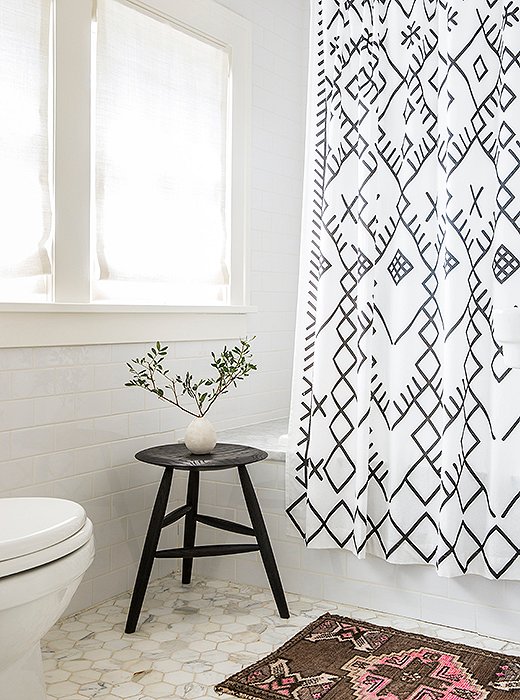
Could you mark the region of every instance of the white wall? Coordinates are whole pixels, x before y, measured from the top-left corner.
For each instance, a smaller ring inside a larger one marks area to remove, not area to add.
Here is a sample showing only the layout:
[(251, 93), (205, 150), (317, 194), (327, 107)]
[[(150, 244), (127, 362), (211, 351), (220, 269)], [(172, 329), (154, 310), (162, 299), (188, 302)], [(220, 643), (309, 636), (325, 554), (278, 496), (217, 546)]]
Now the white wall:
[[(135, 389), (122, 388), (127, 379), (126, 360), (144, 352), (146, 346), (113, 345), (70, 348), (40, 348), (0, 351), (0, 496), (57, 496), (81, 502), (94, 522), (97, 545), (96, 559), (73, 602), (74, 610), (131, 588), (161, 468), (136, 463), (132, 457), (138, 449), (179, 439), (189, 417)], [(249, 318), (249, 335), (257, 334), (254, 349), (259, 371), (221, 401), (211, 416), (217, 427), (232, 427), (288, 414), (297, 279), (303, 159), (307, 27), (307, 1), (301, 0), (225, 0), (221, 2), (253, 22), (252, 206), (251, 219), (251, 301), (259, 310)], [(176, 367), (205, 375), (209, 370), (209, 352), (220, 347), (221, 343), (185, 343), (171, 346)], [(165, 572), (170, 564), (162, 561), (158, 572)], [(161, 340), (168, 342), (168, 329)]]

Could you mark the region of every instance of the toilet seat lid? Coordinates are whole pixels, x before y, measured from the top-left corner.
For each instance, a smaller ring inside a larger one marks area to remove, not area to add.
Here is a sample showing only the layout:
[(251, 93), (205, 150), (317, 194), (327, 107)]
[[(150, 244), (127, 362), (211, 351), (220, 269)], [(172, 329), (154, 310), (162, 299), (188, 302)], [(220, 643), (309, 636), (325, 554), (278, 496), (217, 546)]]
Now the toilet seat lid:
[(87, 521), (86, 514), (82, 506), (74, 502), (62, 499), (36, 497), (30, 498), (0, 498), (0, 562), (30, 554), (47, 548), (62, 542), (81, 530)]

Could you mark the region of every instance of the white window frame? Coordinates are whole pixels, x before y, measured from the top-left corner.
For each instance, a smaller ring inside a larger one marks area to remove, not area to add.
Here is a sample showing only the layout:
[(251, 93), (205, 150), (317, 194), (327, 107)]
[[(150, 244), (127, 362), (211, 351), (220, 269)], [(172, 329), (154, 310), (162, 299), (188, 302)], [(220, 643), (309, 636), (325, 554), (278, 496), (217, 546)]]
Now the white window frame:
[(12, 347), (137, 342), (233, 338), (243, 336), (246, 330), (246, 314), (255, 309), (249, 305), (249, 291), (247, 287), (250, 178), (251, 66), (251, 27), (248, 21), (212, 0), (123, 0), (127, 5), (157, 14), (175, 24), (226, 46), (231, 56), (231, 147), (229, 156), (230, 188), (231, 281), (230, 304), (210, 306), (164, 306), (109, 304), (90, 301), (91, 248), (93, 241), (91, 226), (91, 122), (93, 94), (91, 79), (92, 28), (91, 21), (95, 0), (54, 0), (55, 85), (54, 100), (55, 243), (54, 250), (54, 301), (47, 303), (0, 303), (0, 347)]

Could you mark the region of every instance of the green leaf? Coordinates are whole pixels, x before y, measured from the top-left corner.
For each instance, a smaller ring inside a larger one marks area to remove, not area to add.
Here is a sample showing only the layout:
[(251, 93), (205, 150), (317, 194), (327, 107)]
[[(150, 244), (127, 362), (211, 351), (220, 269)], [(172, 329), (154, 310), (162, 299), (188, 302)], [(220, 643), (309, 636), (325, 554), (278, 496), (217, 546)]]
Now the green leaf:
[[(250, 339), (244, 337), (233, 347), (224, 346), (218, 355), (212, 351), (210, 365), (216, 375), (195, 380), (192, 373), (188, 370), (184, 376), (177, 374), (169, 377), (170, 368), (164, 368), (163, 363), (167, 355), (168, 346), (163, 346), (157, 340), (144, 357), (134, 359), (126, 363), (132, 378), (124, 385), (140, 387), (192, 414), (197, 415), (178, 402), (179, 397), (186, 395), (197, 404), (196, 411), (203, 415), (202, 407), (205, 402), (208, 408), (221, 394), (225, 394), (231, 386), (236, 387), (238, 382), (249, 376), (250, 372), (258, 368), (248, 360), (253, 357), (250, 348)], [(173, 394), (173, 398), (168, 398), (164, 392), (169, 389)], [(211, 387), (210, 391), (200, 392), (201, 387)]]

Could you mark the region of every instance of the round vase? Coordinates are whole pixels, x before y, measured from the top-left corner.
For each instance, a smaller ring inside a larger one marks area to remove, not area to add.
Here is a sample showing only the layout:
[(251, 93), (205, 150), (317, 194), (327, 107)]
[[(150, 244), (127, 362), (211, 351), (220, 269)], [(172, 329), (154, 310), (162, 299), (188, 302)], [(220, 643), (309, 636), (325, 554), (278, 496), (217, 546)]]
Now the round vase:
[(184, 442), (189, 451), (194, 454), (207, 454), (211, 452), (215, 446), (217, 441), (216, 432), (211, 422), (204, 417), (196, 417), (187, 427), (185, 435)]

